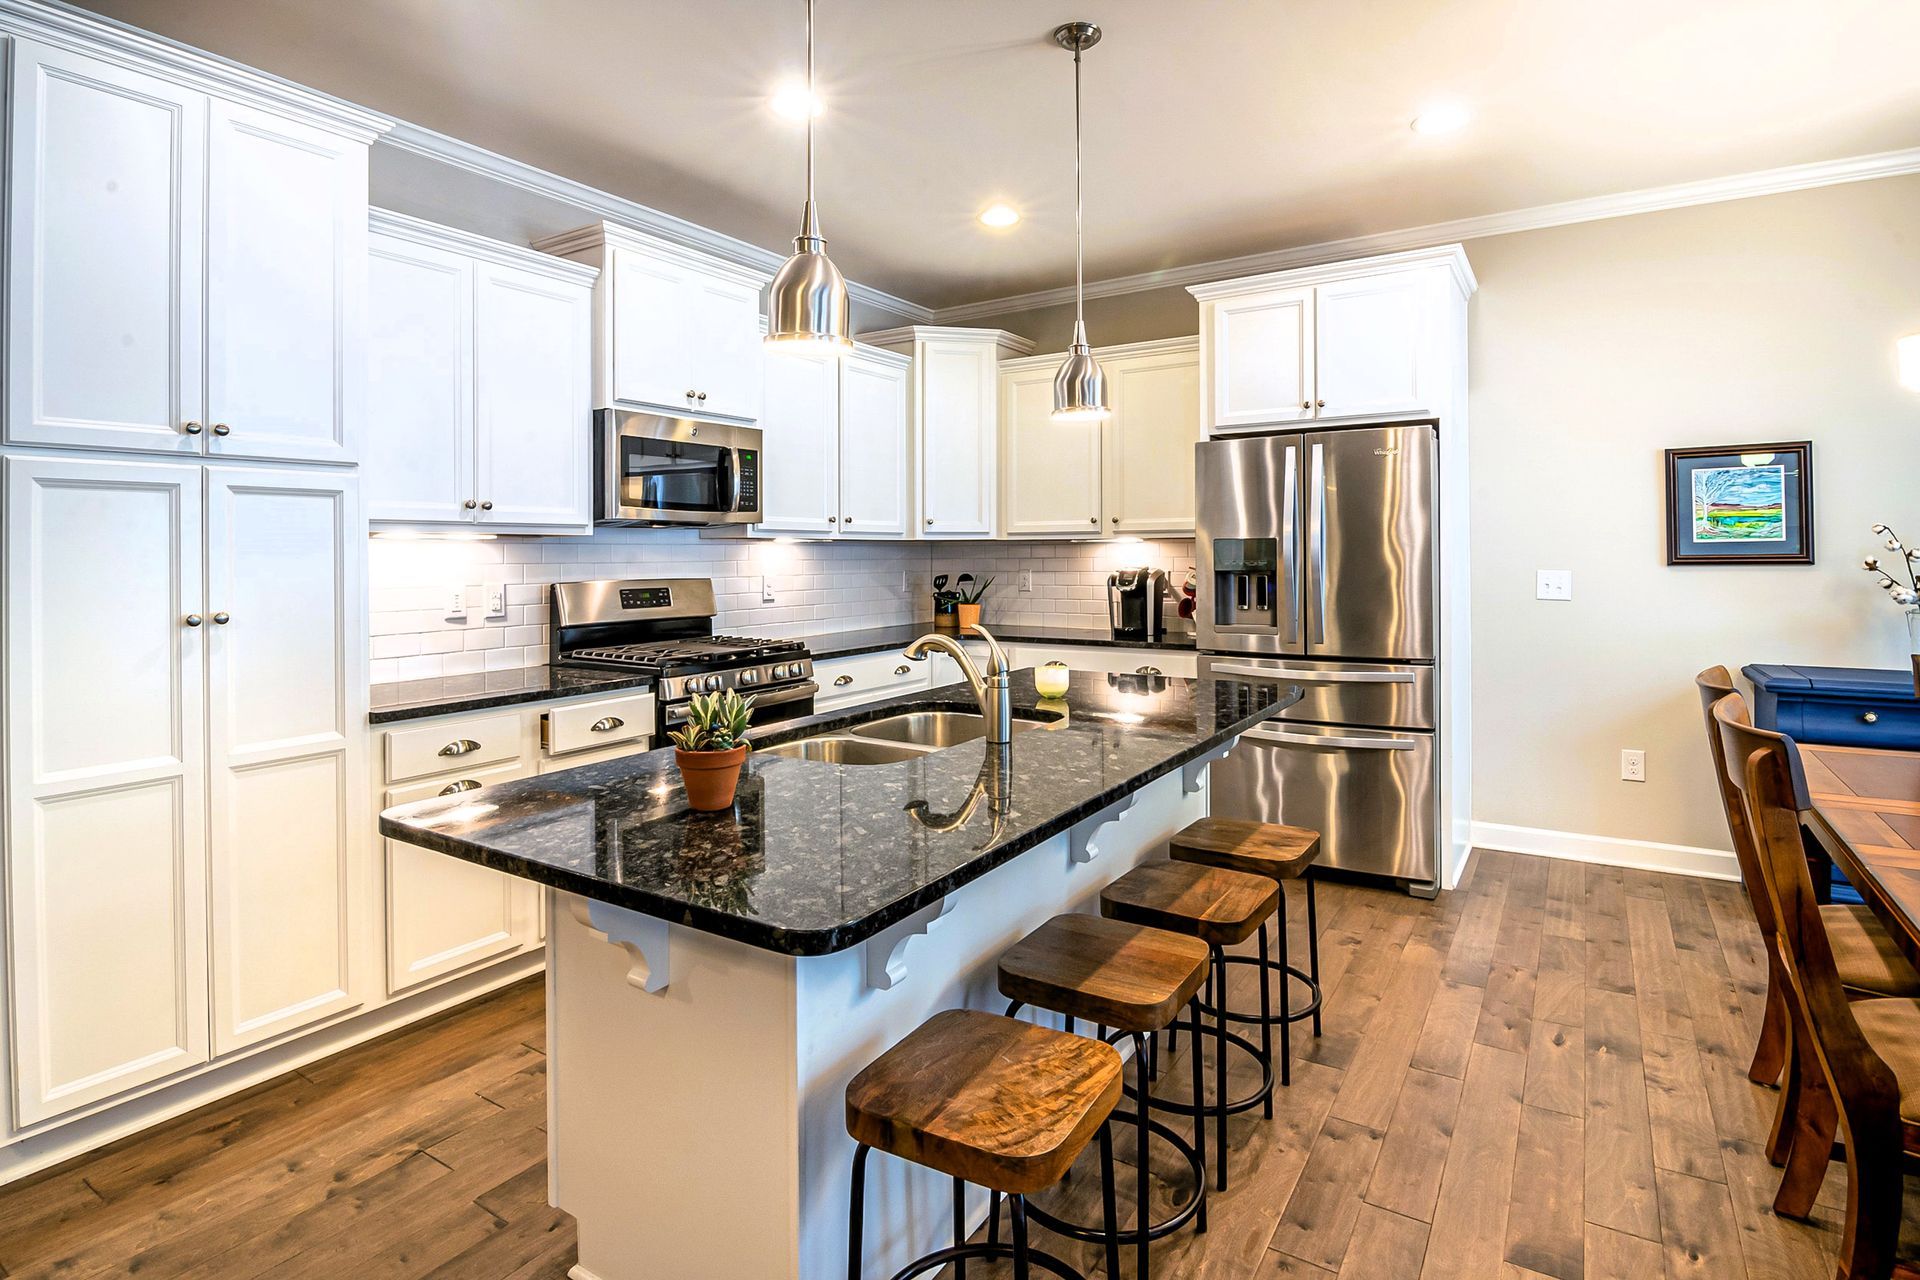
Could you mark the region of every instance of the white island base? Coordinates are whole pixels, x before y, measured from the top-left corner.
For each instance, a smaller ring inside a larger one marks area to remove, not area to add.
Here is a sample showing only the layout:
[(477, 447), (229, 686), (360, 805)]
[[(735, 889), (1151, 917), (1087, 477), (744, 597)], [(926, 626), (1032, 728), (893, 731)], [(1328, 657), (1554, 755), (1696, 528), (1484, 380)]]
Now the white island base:
[[(550, 1198), (579, 1222), (577, 1280), (838, 1280), (847, 1275), (847, 1215), (852, 1144), (844, 1125), (844, 1088), (855, 1073), (936, 1011), (960, 1007), (1001, 1012), (995, 968), (1000, 953), (1055, 913), (1097, 910), (1098, 891), (1138, 863), (1163, 856), (1169, 836), (1207, 812), (1206, 769), (1198, 763), (1157, 779), (1125, 800), (1005, 863), (903, 923), (841, 953), (792, 958), (564, 893), (549, 894), (548, 1063)], [(916, 1257), (951, 1242), (951, 1182), (945, 1176), (878, 1154), (869, 1162), (863, 1276), (885, 1279)], [(984, 1222), (986, 1195), (975, 1188), (968, 1199), (970, 1230)]]

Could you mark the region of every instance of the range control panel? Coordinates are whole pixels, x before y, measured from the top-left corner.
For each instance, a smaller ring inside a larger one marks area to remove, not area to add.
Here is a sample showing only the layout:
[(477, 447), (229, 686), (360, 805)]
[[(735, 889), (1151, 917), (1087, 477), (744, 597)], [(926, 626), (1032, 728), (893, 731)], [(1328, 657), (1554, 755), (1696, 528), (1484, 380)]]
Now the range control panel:
[(646, 587), (642, 588), (622, 588), (619, 592), (619, 599), (622, 609), (657, 609), (670, 607), (672, 602), (670, 589), (665, 587)]

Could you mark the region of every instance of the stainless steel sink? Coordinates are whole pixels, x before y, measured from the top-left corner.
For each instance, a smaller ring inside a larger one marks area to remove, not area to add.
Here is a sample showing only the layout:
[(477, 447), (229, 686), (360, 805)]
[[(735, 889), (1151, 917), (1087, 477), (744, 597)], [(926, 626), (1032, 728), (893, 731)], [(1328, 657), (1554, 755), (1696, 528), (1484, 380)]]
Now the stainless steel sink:
[(925, 749), (879, 741), (867, 741), (837, 734), (833, 734), (756, 748), (761, 754), (847, 765), (872, 765), (896, 763), (921, 757), (928, 753)]
[[(904, 713), (853, 727), (846, 732), (859, 738), (910, 744), (932, 750), (938, 750), (982, 739), (987, 733), (986, 719), (975, 713), (936, 710)], [(1014, 733), (1042, 727), (1041, 722), (1014, 718), (1010, 726)]]

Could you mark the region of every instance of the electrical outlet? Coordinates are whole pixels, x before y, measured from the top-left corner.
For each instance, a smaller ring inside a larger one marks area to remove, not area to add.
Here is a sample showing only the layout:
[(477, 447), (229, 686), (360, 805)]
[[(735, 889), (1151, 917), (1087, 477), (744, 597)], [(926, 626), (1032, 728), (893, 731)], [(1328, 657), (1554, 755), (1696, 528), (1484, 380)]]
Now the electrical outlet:
[(446, 617), (451, 620), (464, 620), (467, 612), (464, 594), (464, 588), (457, 587), (452, 589), (449, 597)]
[(1543, 569), (1536, 572), (1536, 598), (1540, 600), (1569, 601), (1573, 598), (1573, 583), (1571, 570), (1551, 570)]
[(770, 605), (776, 603), (776, 594), (774, 580), (770, 577), (762, 577), (761, 582), (761, 603)]
[(487, 589), (486, 598), (486, 616), (490, 618), (498, 618), (506, 616), (505, 592), (503, 587), (495, 586)]
[(1645, 751), (1636, 749), (1622, 749), (1620, 760), (1620, 776), (1623, 781), (1638, 782), (1646, 782)]
[(1031, 593), (1033, 589), (1033, 574), (1031, 570), (1020, 570), (1017, 576), (1017, 591), (1021, 593)]

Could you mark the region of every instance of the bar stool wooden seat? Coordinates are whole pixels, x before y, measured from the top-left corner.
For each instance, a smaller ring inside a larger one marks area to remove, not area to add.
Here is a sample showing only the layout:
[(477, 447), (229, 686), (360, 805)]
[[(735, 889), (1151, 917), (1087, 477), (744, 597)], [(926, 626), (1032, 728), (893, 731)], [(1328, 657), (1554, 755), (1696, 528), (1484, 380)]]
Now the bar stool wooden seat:
[[(1290, 1085), (1291, 1024), (1311, 1017), (1315, 1036), (1321, 1033), (1322, 993), (1319, 982), (1317, 907), (1314, 878), (1307, 873), (1320, 856), (1321, 837), (1318, 831), (1279, 824), (1209, 816), (1190, 824), (1169, 840), (1169, 852), (1172, 859), (1265, 876), (1280, 886), (1280, 901), (1277, 911), (1278, 957), (1271, 956), (1266, 926), (1259, 931), (1259, 956), (1227, 956), (1226, 964), (1258, 965), (1264, 985), (1267, 973), (1281, 974), (1281, 1012), (1271, 1014), (1264, 1005), (1261, 1015), (1209, 1008), (1205, 1011), (1237, 1022), (1261, 1024), (1264, 1043), (1270, 1044), (1270, 1027), (1277, 1023), (1281, 1034), (1280, 1084)], [(1308, 934), (1308, 970), (1304, 972), (1290, 963), (1285, 885), (1296, 878), (1305, 882)], [(1308, 1001), (1296, 1009), (1292, 1000), (1292, 982), (1295, 977), (1307, 986)], [(1265, 1115), (1273, 1115), (1270, 1097)]]
[[(1140, 865), (1107, 886), (1100, 895), (1103, 916), (1190, 936), (1206, 944), (1210, 954), (1210, 972), (1199, 1008), (1217, 1008), (1224, 1003), (1227, 971), (1225, 949), (1256, 935), (1273, 915), (1280, 899), (1277, 882), (1262, 876), (1187, 862), (1168, 861)], [(1211, 1105), (1198, 1100), (1191, 1105), (1149, 1095), (1150, 1107), (1194, 1116), (1197, 1131), (1210, 1114), (1215, 1121), (1217, 1190), (1226, 1191), (1226, 1117), (1256, 1106), (1270, 1107), (1274, 1081), (1270, 1034), (1258, 1046), (1228, 1029), (1224, 1018), (1215, 1018), (1215, 1096)], [(1230, 1044), (1247, 1053), (1262, 1068), (1261, 1086), (1239, 1100), (1228, 1097), (1227, 1049)], [(1267, 993), (1262, 985), (1262, 1014), (1269, 1013)], [(1203, 1068), (1197, 1055), (1193, 1067), (1196, 1077)], [(1177, 1019), (1168, 1029), (1179, 1030), (1186, 1024)], [(1198, 1029), (1198, 1014), (1190, 1020)]]
[[(1104, 1042), (985, 1012), (952, 1009), (933, 1016), (857, 1074), (846, 1089), (846, 1124), (857, 1145), (853, 1162), (849, 1222), (848, 1280), (861, 1280), (865, 1168), (870, 1151), (876, 1149), (951, 1176), (954, 1184), (954, 1245), (924, 1256), (895, 1274), (894, 1280), (907, 1280), (953, 1263), (961, 1275), (968, 1257), (1011, 1257), (1016, 1276), (1027, 1277), (1034, 1266), (1069, 1280), (1087, 1280), (1068, 1263), (1028, 1246), (1026, 1196), (1060, 1181), (1091, 1140), (1099, 1139), (1103, 1181), (1107, 1275), (1118, 1275), (1119, 1256), (1109, 1116), (1122, 1095), (1122, 1062), (1116, 1050)], [(1010, 1197), (1012, 1244), (965, 1244), (964, 1187), (969, 1182)]]
[[(1093, 915), (1065, 914), (1050, 919), (1004, 953), (999, 961), (998, 986), (1010, 998), (1009, 1017), (1026, 1004), (1067, 1015), (1069, 1031), (1078, 1019), (1097, 1024), (1106, 1039), (1129, 1037), (1135, 1050), (1136, 1126), (1140, 1169), (1136, 1184), (1136, 1276), (1149, 1275), (1149, 1244), (1197, 1218), (1199, 1230), (1205, 1231), (1206, 1165), (1204, 1124), (1197, 1126), (1192, 1145), (1170, 1127), (1150, 1118), (1146, 1038), (1174, 1023), (1183, 1007), (1192, 1007), (1210, 969), (1211, 953), (1206, 944), (1194, 937)], [(1148, 1218), (1148, 1158), (1150, 1133), (1171, 1145), (1194, 1174), (1194, 1198), (1157, 1224)], [(1062, 1235), (1098, 1243), (1103, 1242), (1096, 1230), (1057, 1219), (1034, 1205), (1028, 1215)], [(1202, 1060), (1198, 1012), (1192, 1022), (1194, 1062)], [(1203, 1106), (1203, 1084), (1197, 1070), (1193, 1080), (1195, 1110)], [(992, 1222), (997, 1230), (997, 1203)]]

